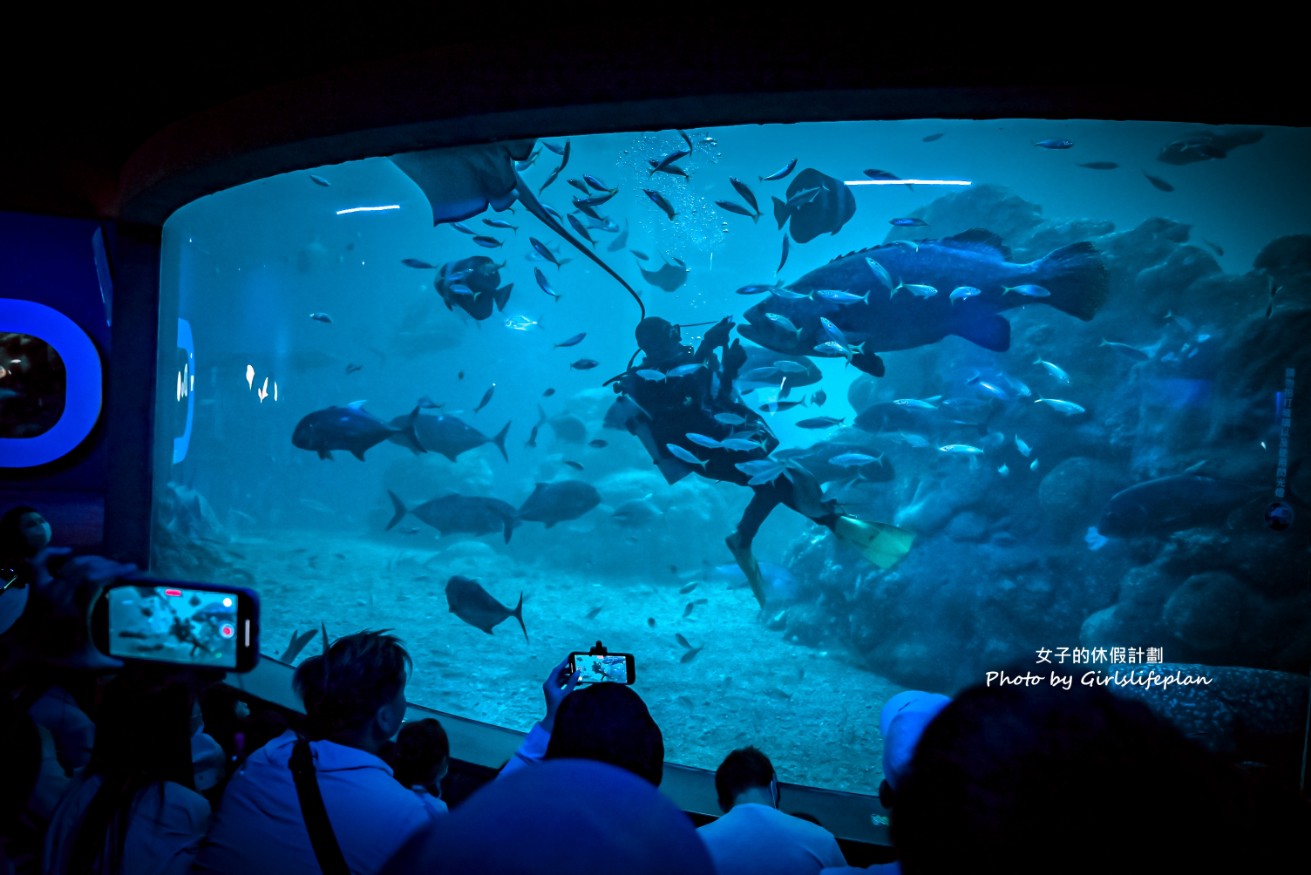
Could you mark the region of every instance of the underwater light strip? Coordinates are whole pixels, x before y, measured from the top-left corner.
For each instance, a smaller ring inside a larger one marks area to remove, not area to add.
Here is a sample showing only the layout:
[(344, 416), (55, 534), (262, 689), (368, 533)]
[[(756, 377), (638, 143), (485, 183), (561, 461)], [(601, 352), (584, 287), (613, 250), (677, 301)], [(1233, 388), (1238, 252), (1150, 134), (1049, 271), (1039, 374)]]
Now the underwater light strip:
[(342, 215), (359, 212), (365, 212), (395, 210), (400, 208), (400, 204), (391, 204), (393, 205), (370, 206), (364, 206), (339, 210), (335, 214)]
[(99, 353), (90, 337), (74, 322), (61, 312), (33, 301), (0, 298), (0, 331), (34, 336), (52, 348), (64, 363), (66, 385), (63, 413), (57, 422), (42, 434), (27, 438), (0, 438), (0, 467), (16, 468), (35, 467), (59, 459), (76, 449), (92, 431), (100, 416), (102, 405), (102, 367)]
[(966, 186), (972, 185), (972, 180), (932, 179), (909, 179), (881, 180), (848, 180), (843, 182), (848, 186), (865, 185), (943, 185)]

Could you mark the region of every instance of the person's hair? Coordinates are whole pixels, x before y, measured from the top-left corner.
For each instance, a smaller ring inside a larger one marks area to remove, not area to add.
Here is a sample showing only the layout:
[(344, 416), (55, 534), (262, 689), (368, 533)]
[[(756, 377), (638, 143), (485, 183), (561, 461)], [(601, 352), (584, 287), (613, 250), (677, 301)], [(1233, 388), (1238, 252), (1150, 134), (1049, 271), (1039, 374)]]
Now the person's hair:
[(37, 726), (29, 714), (7, 696), (0, 695), (0, 747), (5, 758), (4, 768), (0, 770), (0, 848), (9, 829), (18, 825), (19, 817), (37, 782), (41, 760), (41, 740)]
[[(1246, 867), (1225, 853), (1251, 854), (1260, 850), (1244, 833), (1244, 792), (1234, 769), (1142, 703), (1098, 687), (991, 687), (979, 683), (957, 695), (924, 730), (890, 812), (892, 838), (906, 875), (967, 871), (988, 859), (1014, 875), (1057, 871), (1108, 872), (1121, 870), (1132, 860), (1131, 871), (1218, 871)], [(1124, 813), (1140, 803), (1150, 809), (1151, 832), (1161, 840), (1143, 841), (1142, 833), (1121, 823)], [(1207, 834), (1215, 843), (1200, 840), (1198, 824), (1223, 824)]]
[[(194, 790), (191, 748), (191, 720), (198, 695), (191, 681), (152, 665), (126, 667), (106, 684), (95, 718), (96, 728), (94, 747), (85, 773), (99, 776), (101, 783), (78, 825), (69, 871), (112, 873), (122, 872), (122, 853), (138, 794), (145, 792), (158, 793), (162, 802), (167, 781)], [(104, 872), (98, 863), (107, 855), (111, 868)]]
[(425, 718), (421, 720), (403, 723), (389, 752), (389, 759), (395, 778), (407, 787), (418, 785), (428, 787), (436, 780), (444, 762), (448, 760), (450, 748), (447, 733), (437, 718)]
[(662, 778), (664, 755), (663, 735), (640, 696), (627, 685), (602, 683), (580, 687), (564, 698), (558, 709), (545, 756), (547, 760), (570, 758), (596, 760), (623, 768), (659, 787)]
[(22, 517), (30, 513), (41, 514), (36, 508), (24, 504), (9, 508), (0, 518), (0, 564), (7, 564), (30, 557), (32, 550), (21, 529)]
[(747, 789), (754, 788), (769, 788), (775, 777), (775, 771), (769, 758), (753, 745), (731, 751), (721, 763), (715, 773), (715, 785), (719, 807), (726, 812), (732, 807), (737, 796)]
[(354, 732), (368, 724), (382, 707), (395, 699), (404, 686), (411, 667), (411, 658), (398, 639), (386, 630), (367, 630), (339, 638), (331, 644), (326, 653), (307, 658), (296, 668), (293, 679), (293, 689), (303, 702), (307, 716), (307, 728), (312, 738), (327, 738), (337, 734)]

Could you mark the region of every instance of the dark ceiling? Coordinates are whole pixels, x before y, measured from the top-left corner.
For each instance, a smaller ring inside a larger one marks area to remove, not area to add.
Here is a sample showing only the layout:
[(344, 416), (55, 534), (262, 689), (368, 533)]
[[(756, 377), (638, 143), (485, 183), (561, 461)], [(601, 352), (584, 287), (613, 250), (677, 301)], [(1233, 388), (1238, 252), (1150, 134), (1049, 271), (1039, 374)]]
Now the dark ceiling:
[[(515, 133), (549, 135), (574, 130), (833, 117), (1075, 117), (1180, 120), (1209, 124), (1308, 124), (1311, 103), (1289, 89), (1303, 79), (1298, 53), (1274, 49), (1279, 30), (1244, 51), (1225, 51), (1114, 21), (1026, 23), (1024, 35), (1000, 22), (952, 25), (950, 13), (843, 16), (841, 21), (759, 8), (749, 17), (706, 13), (694, 7), (642, 7), (640, 20), (592, 3), (517, 16), (507, 8), (436, 9), (408, 4), (358, 4), (348, 13), (321, 7), (275, 10), (231, 3), (134, 25), (107, 12), (86, 12), (28, 28), (33, 45), (1, 59), (8, 85), (6, 135), (0, 139), (0, 210), (123, 219), (125, 202), (177, 175), (191, 181), (141, 213), (154, 222), (174, 201), (233, 183), (259, 170), (249, 157), (266, 148), (309, 141), (323, 146), (310, 164), (349, 158), (363, 147), (344, 135), (353, 130), (409, 125), (414, 146)], [(284, 150), (262, 169), (277, 171), (297, 161)], [(421, 118), (444, 118), (440, 131), (420, 130)], [(1242, 26), (1226, 24), (1226, 36), (1241, 36)], [(499, 125), (484, 122), (494, 116), (516, 119)]]

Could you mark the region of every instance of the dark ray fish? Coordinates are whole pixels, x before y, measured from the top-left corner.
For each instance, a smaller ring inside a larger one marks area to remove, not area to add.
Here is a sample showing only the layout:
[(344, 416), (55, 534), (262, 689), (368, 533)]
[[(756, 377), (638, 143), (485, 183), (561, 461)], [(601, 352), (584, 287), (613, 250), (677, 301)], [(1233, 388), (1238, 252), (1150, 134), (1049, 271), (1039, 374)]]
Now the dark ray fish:
[(387, 490), (395, 511), (385, 530), (390, 530), (408, 514), (412, 514), (443, 535), (458, 533), (478, 535), (501, 532), (505, 542), (509, 542), (518, 520), (514, 507), (506, 502), (491, 497), (462, 495), (458, 493), (447, 493), (409, 509), (396, 494)]
[(1095, 161), (1079, 163), (1075, 166), (1096, 170), (1113, 170), (1119, 167), (1118, 163), (1107, 161)]
[[(636, 291), (594, 252), (566, 230), (562, 223), (547, 210), (517, 171), (516, 162), (528, 158), (536, 144), (534, 138), (484, 145), (428, 150), (391, 156), (391, 160), (418, 185), (428, 200), (433, 213), (434, 225), (459, 221), (481, 213), (489, 206), (498, 211), (508, 209), (517, 200), (534, 216), (608, 274), (626, 290), (638, 305), (641, 316), (645, 318), (645, 306)], [(557, 174), (567, 163), (570, 149), (566, 140)]]
[(933, 142), (939, 139), (941, 139), (944, 135), (945, 134), (942, 132), (931, 134), (922, 138), (922, 142)]
[(676, 215), (675, 209), (665, 197), (659, 192), (649, 189), (642, 189), (648, 198), (665, 213), (670, 220), (674, 219)]
[(364, 462), (366, 450), (386, 440), (400, 442), (418, 453), (425, 451), (416, 441), (416, 423), (419, 417), (418, 408), (390, 423), (384, 422), (363, 409), (363, 400), (344, 406), (334, 406), (309, 413), (300, 420), (293, 431), (291, 442), (295, 447), (316, 452), (320, 459), (332, 459), (331, 450), (345, 450)]
[(476, 581), (459, 575), (454, 575), (447, 582), (445, 592), (450, 612), (465, 622), (489, 634), (493, 634), (493, 628), (509, 617), (513, 617), (519, 622), (528, 643), (528, 634), (522, 617), (523, 599), (522, 591), (516, 607), (512, 610), (499, 602)]
[[(845, 184), (812, 168), (807, 168), (799, 172), (787, 188), (788, 200), (773, 198), (774, 216), (780, 230), (788, 223), (792, 239), (799, 243), (805, 243), (824, 233), (835, 234), (853, 217), (856, 209), (855, 198)], [(805, 195), (809, 190), (814, 190), (813, 195)]]
[(760, 176), (758, 181), (773, 181), (785, 178), (793, 171), (797, 163), (798, 159), (792, 158), (785, 166), (774, 172), (766, 176)]
[(1175, 189), (1173, 185), (1166, 181), (1158, 177), (1148, 174), (1144, 171), (1145, 178), (1157, 189), (1164, 192), (1173, 192)]
[(406, 266), (418, 269), (435, 269), (436, 266), (426, 261), (415, 258), (406, 258), (401, 261)]
[(1208, 160), (1222, 159), (1236, 147), (1255, 143), (1263, 138), (1263, 131), (1255, 128), (1240, 128), (1228, 131), (1204, 130), (1190, 134), (1173, 141), (1162, 148), (1158, 154), (1157, 161), (1174, 165), (1183, 165)]
[(513, 288), (513, 282), (500, 286), (500, 266), (486, 256), (478, 255), (442, 265), (434, 281), (434, 288), (450, 311), (458, 307), (480, 322), (490, 317), (495, 310), (503, 310)]
[(533, 492), (518, 509), (518, 519), (525, 521), (543, 522), (548, 529), (560, 522), (576, 519), (601, 504), (601, 496), (594, 486), (581, 480), (570, 479), (548, 483), (537, 482)]
[(666, 260), (665, 264), (657, 270), (651, 271), (638, 267), (645, 280), (667, 292), (673, 292), (685, 283), (689, 274), (689, 270), (681, 259), (675, 258), (671, 260)]
[[(870, 293), (867, 304), (844, 305), (819, 295), (792, 299), (772, 295), (749, 308), (739, 329), (742, 338), (785, 354), (832, 357), (856, 352), (849, 359), (858, 369), (879, 377), (884, 364), (875, 353), (930, 345), (953, 333), (989, 350), (1004, 351), (1010, 348), (1010, 324), (1000, 313), (1022, 305), (1048, 305), (1084, 321), (1090, 320), (1108, 297), (1109, 281), (1104, 259), (1092, 244), (1084, 242), (1064, 246), (1030, 263), (1012, 263), (999, 237), (980, 228), (940, 240), (923, 240), (912, 246), (890, 243), (844, 255), (808, 273), (787, 287), (803, 294), (818, 289), (843, 289), (856, 294)], [(954, 306), (945, 293), (923, 298), (913, 294), (890, 294), (888, 278), (899, 284), (948, 289), (966, 285), (982, 290), (964, 306)], [(838, 350), (815, 350), (830, 338), (820, 318), (827, 318), (846, 337), (848, 353)], [(1038, 299), (1003, 293), (1005, 289), (1027, 283), (1043, 286), (1051, 295)], [(777, 319), (785, 316), (796, 330), (789, 330)]]
[(581, 332), (563, 341), (553, 344), (553, 348), (569, 347), (579, 344), (586, 336), (586, 332)]
[(593, 619), (603, 610), (603, 606), (594, 606), (585, 614), (585, 619)]
[[(442, 414), (430, 415), (419, 414), (415, 412), (410, 415), (413, 419), (411, 433), (401, 432), (390, 437), (391, 441), (414, 449), (416, 444), (419, 451), (436, 452), (454, 462), (463, 453), (488, 443), (495, 445), (508, 463), (508, 455), (505, 448), (505, 439), (512, 422), (507, 422), (496, 436), (491, 438), (454, 416)], [(398, 417), (392, 424), (396, 425), (402, 418)]]
[(310, 179), (317, 185), (324, 187), (331, 187), (331, 182), (324, 177), (314, 174), (310, 174)]

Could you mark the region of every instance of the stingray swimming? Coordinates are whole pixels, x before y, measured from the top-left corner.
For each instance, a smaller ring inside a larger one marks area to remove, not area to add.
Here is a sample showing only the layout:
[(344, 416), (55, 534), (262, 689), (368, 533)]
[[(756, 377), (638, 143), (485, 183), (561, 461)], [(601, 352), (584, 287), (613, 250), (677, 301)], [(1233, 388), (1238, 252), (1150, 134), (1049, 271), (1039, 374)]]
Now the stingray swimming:
[(484, 145), (424, 150), (393, 155), (389, 159), (420, 187), (432, 207), (434, 225), (459, 222), (485, 211), (489, 206), (498, 211), (506, 210), (518, 201), (539, 220), (581, 252), (622, 285), (638, 304), (643, 319), (647, 313), (640, 296), (624, 279), (595, 253), (569, 233), (537, 198), (519, 173), (515, 162), (527, 160), (536, 144), (536, 139), (522, 139)]

